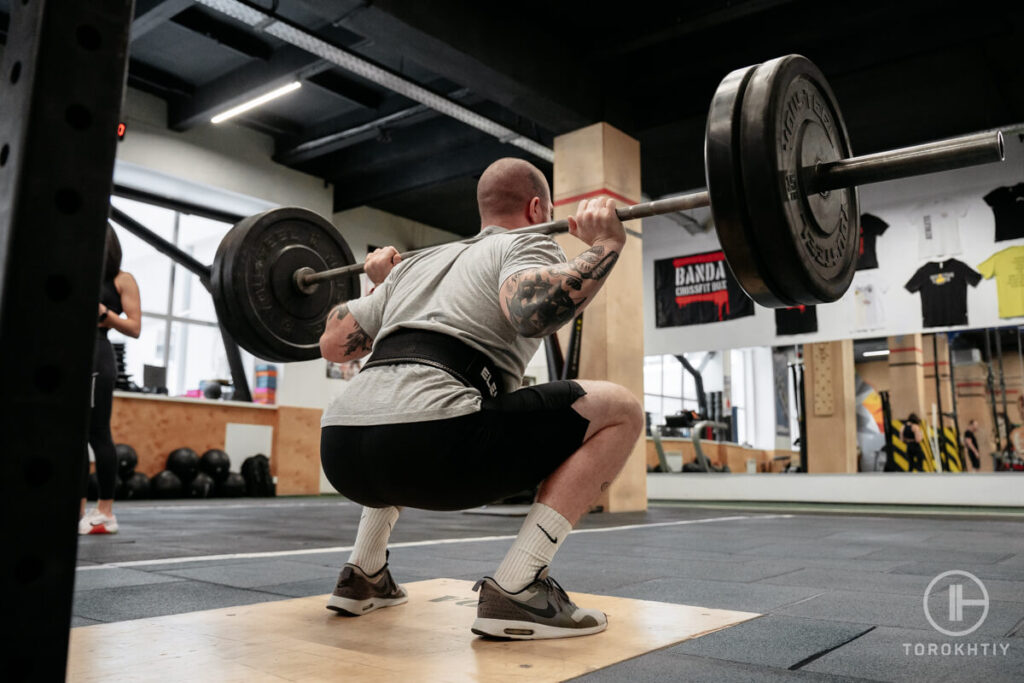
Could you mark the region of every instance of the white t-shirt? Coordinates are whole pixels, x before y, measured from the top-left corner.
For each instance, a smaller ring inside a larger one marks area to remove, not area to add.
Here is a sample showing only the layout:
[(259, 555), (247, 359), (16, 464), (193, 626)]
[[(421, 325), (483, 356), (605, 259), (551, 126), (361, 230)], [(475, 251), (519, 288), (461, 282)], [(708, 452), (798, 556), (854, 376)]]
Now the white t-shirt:
[(958, 222), (966, 217), (968, 205), (962, 202), (956, 202), (944, 199), (939, 199), (918, 204), (912, 210), (911, 221), (919, 237), (919, 257), (925, 260), (958, 254), (962, 253)]
[(883, 327), (885, 323), (885, 315), (883, 300), (887, 287), (880, 285), (872, 279), (862, 279), (854, 282), (852, 289), (853, 293), (854, 314), (853, 318), (855, 322), (854, 331), (864, 331), (876, 329)]
[[(521, 270), (565, 263), (565, 254), (550, 236), (535, 234), (503, 234), (503, 228), (489, 227), (472, 240), (440, 246), (402, 261), (372, 294), (348, 302), (349, 311), (361, 328), (377, 342), (401, 327), (445, 333), (486, 354), (503, 373), (507, 392), (519, 389), (525, 368), (541, 343), (541, 339), (521, 337), (500, 309), (499, 290), (506, 278)], [(446, 371), (422, 364), (399, 364), (368, 368), (348, 381), (343, 391), (331, 401), (323, 417), (321, 426), (358, 426), (428, 421), (466, 415), (480, 410), (481, 394), (474, 388), (466, 386)]]

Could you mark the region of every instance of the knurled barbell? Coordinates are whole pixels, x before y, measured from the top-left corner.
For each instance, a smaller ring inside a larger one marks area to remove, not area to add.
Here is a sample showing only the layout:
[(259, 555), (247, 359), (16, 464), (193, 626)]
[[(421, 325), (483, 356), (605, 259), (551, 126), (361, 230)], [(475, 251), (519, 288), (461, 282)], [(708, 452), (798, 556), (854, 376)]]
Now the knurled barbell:
[[(1000, 132), (988, 132), (858, 157), (852, 155), (846, 127), (833, 94), (822, 73), (805, 57), (790, 55), (731, 72), (719, 85), (709, 110), (705, 149), (706, 190), (616, 209), (623, 221), (711, 206), (717, 234), (728, 263), (744, 290), (758, 303), (771, 307), (826, 303), (840, 299), (852, 282), (859, 246), (859, 214), (856, 186), (1003, 160), (1003, 140)], [(219, 319), (241, 346), (262, 359), (281, 361), (307, 360), (319, 356), (319, 340), (328, 312), (336, 305), (359, 295), (358, 275), (363, 269), (336, 228), (323, 217), (301, 208), (278, 208), (242, 220), (228, 232), (218, 248), (212, 269), (211, 288)], [(569, 231), (564, 219), (511, 231), (517, 233), (557, 234)], [(402, 253), (404, 259), (425, 250)]]

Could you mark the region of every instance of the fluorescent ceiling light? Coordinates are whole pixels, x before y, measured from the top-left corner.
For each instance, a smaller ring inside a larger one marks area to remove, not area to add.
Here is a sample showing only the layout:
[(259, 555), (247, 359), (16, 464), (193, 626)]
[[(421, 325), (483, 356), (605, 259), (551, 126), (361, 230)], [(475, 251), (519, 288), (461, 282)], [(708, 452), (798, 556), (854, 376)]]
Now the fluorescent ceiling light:
[(301, 87), (301, 82), (295, 81), (223, 112), (211, 118), (212, 123), (217, 124), (222, 122), (277, 98), (294, 91)]
[(285, 22), (240, 0), (197, 0), (198, 4), (211, 8), (305, 51), (426, 106), (498, 138), (501, 142), (515, 146), (549, 162), (553, 162), (554, 156), (553, 150), (498, 123), (373, 63), (353, 53), (331, 44), (307, 32)]
[(862, 352), (864, 357), (881, 356), (887, 356), (891, 353), (887, 348), (883, 350), (869, 351)]

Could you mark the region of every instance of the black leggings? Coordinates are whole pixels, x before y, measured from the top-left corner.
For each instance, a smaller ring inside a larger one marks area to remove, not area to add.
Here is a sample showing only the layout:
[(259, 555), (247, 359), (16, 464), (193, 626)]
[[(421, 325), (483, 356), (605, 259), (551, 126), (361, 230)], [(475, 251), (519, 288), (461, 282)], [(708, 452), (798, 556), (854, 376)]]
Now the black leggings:
[[(116, 363), (112, 345), (106, 337), (98, 335), (95, 343), (93, 377), (92, 404), (88, 436), (89, 444), (94, 452), (99, 493), (99, 499), (104, 500), (114, 499), (115, 484), (117, 469), (117, 457), (110, 427), (113, 393), (116, 377)], [(88, 455), (86, 451), (83, 481), (83, 487), (87, 484), (89, 465)]]

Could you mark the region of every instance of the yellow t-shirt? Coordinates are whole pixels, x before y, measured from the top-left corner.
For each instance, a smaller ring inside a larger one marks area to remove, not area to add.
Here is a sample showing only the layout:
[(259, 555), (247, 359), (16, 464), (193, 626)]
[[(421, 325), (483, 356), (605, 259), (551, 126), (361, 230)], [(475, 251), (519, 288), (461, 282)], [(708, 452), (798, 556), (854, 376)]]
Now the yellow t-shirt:
[(1016, 246), (1005, 249), (994, 254), (978, 266), (980, 273), (987, 279), (996, 276), (999, 307), (999, 317), (1006, 318), (1024, 316), (1024, 246)]

